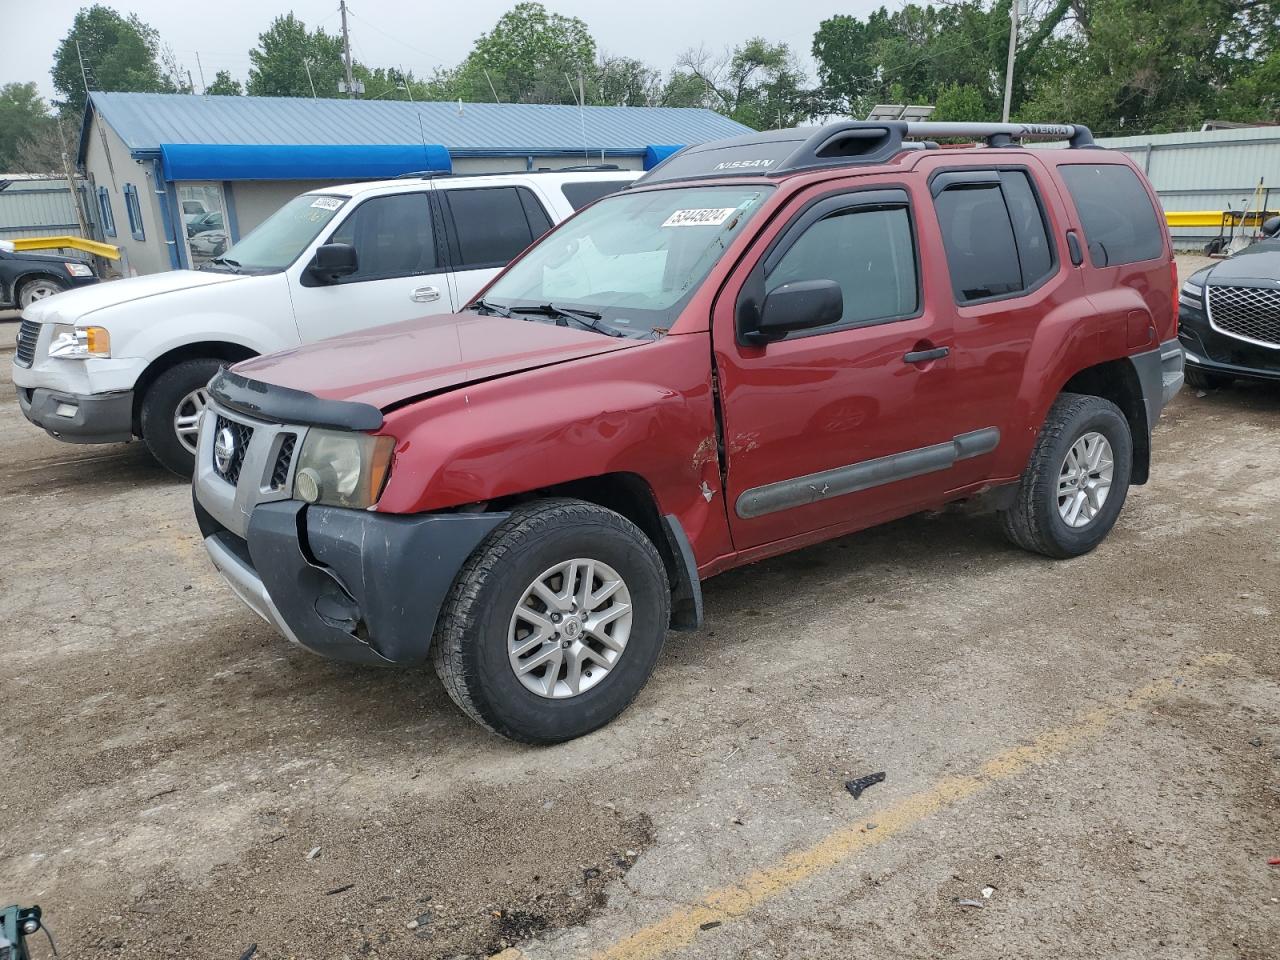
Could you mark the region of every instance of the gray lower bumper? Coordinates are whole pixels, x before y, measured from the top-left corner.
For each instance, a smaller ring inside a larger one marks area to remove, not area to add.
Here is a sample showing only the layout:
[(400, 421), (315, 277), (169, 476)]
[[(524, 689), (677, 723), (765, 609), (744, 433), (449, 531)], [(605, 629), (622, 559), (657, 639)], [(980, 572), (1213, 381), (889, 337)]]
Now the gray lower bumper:
[(1175, 339), (1161, 344), (1159, 348), (1131, 357), (1139, 379), (1147, 414), (1148, 431), (1153, 429), (1164, 408), (1182, 387), (1184, 380), (1184, 354), (1179, 341)]
[(133, 393), (129, 391), (117, 393), (84, 396), (41, 388), (19, 388), (17, 392), (20, 408), (26, 418), (58, 439), (75, 443), (104, 443), (129, 441), (133, 436)]

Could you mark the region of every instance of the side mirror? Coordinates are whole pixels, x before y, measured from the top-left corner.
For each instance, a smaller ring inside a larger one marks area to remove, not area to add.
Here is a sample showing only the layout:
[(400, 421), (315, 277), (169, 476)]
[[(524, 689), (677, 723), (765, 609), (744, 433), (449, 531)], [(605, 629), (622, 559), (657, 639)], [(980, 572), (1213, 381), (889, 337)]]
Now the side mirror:
[(1270, 238), (1275, 237), (1280, 231), (1280, 216), (1273, 216), (1266, 219), (1261, 226), (1261, 231), (1264, 236)]
[(331, 284), (358, 271), (358, 257), (354, 247), (345, 243), (330, 243), (321, 246), (317, 249), (307, 271), (308, 275), (318, 284)]
[(744, 331), (743, 337), (750, 342), (760, 344), (782, 339), (788, 332), (830, 325), (841, 321), (844, 311), (842, 287), (831, 279), (817, 279), (782, 284), (767, 295), (761, 308), (759, 318), (754, 330)]

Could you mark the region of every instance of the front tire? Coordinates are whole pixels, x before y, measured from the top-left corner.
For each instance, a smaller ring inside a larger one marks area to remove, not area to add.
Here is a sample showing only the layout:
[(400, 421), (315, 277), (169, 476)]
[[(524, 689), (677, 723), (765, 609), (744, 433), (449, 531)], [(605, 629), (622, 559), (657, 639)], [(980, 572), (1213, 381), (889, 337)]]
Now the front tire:
[(206, 390), (208, 384), (225, 362), (211, 357), (180, 362), (163, 373), (148, 388), (142, 401), (140, 421), (143, 441), (158, 462), (177, 475), (190, 479), (194, 471), (196, 434), (199, 417), (208, 401)]
[(473, 719), (498, 735), (532, 744), (558, 743), (587, 734), (621, 715), (648, 680), (664, 643), (670, 610), (670, 591), (663, 563), (654, 545), (634, 524), (617, 513), (583, 501), (550, 498), (522, 506), (490, 534), (464, 565), (441, 612), (432, 646), (434, 666), (450, 698)]
[(1113, 528), (1126, 498), (1132, 470), (1132, 437), (1128, 422), (1115, 403), (1095, 396), (1064, 393), (1057, 398), (1046, 417), (1028, 465), (1021, 478), (1013, 505), (1001, 514), (1004, 533), (1016, 546), (1057, 559), (1079, 556), (1093, 550)]
[(23, 283), (19, 289), (17, 300), (20, 309), (25, 309), (38, 300), (44, 299), (66, 290), (67, 285), (48, 277), (37, 277)]

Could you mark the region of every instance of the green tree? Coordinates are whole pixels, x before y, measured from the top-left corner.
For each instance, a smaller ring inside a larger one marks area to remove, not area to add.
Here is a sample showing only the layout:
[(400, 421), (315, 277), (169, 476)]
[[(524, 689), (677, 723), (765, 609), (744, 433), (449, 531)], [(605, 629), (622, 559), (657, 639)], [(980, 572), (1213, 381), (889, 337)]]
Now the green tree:
[(335, 97), (339, 95), (338, 83), (344, 76), (341, 39), (318, 28), (310, 32), (303, 21), (291, 13), (276, 17), (267, 30), (260, 35), (258, 46), (248, 51), (251, 64), (246, 91), (251, 95), (309, 97)]
[(934, 103), (936, 109), (929, 119), (941, 121), (998, 121), (999, 117), (992, 108), (989, 100), (982, 91), (967, 85), (948, 85), (939, 90)]
[(55, 88), (62, 97), (61, 106), (68, 115), (77, 119), (83, 111), (86, 97), (80, 57), (83, 56), (89, 89), (107, 91), (152, 92), (175, 92), (179, 87), (178, 78), (167, 73), (160, 63), (162, 49), (157, 32), (134, 14), (124, 17), (108, 6), (94, 5), (81, 9), (76, 15), (71, 29), (56, 48), (51, 74)]
[(24, 147), (36, 142), (53, 129), (54, 121), (41, 97), (34, 82), (22, 83), (13, 82), (0, 86), (0, 172), (47, 172), (42, 170), (21, 170), (21, 159)]
[(232, 78), (228, 70), (218, 70), (213, 82), (206, 87), (204, 91), (205, 95), (239, 96), (243, 94), (243, 90), (239, 81)]
[(454, 96), (475, 101), (497, 100), (504, 102), (547, 103), (573, 103), (577, 101), (578, 77), (583, 76), (583, 84), (595, 74), (596, 45), (586, 24), (580, 19), (548, 12), (540, 2), (521, 2), (500, 17), (493, 29), (478, 38), (471, 53), (448, 80)]
[(805, 86), (805, 75), (786, 43), (772, 44), (757, 36), (724, 55), (717, 57), (704, 50), (690, 50), (681, 56), (666, 89), (669, 98), (680, 105), (709, 107), (756, 129), (791, 127), (821, 112), (818, 96)]

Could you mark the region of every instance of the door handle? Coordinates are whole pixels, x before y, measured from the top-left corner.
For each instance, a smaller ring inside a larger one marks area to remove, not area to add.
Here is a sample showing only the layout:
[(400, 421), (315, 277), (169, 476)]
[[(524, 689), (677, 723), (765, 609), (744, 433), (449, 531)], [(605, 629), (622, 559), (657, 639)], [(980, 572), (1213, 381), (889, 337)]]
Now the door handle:
[(440, 292), (438, 288), (433, 286), (423, 286), (413, 290), (410, 295), (410, 299), (415, 302), (433, 302), (440, 300)]
[(904, 362), (910, 364), (924, 363), (944, 358), (949, 355), (949, 347), (943, 346), (932, 349), (908, 352), (903, 357)]

